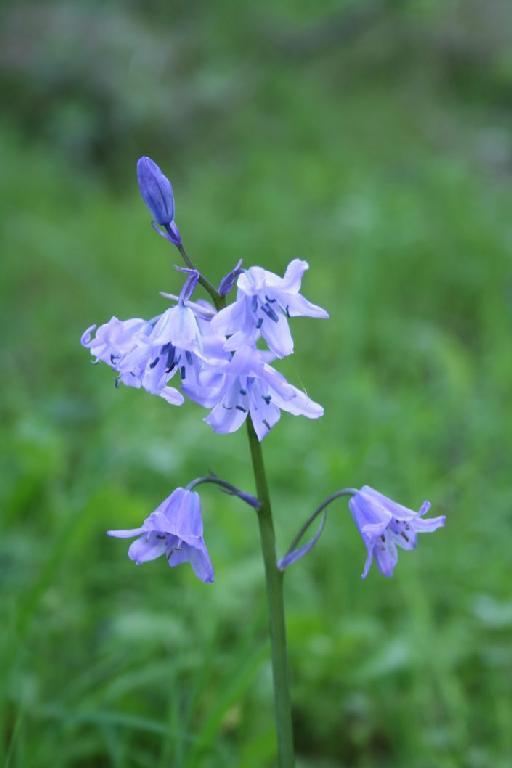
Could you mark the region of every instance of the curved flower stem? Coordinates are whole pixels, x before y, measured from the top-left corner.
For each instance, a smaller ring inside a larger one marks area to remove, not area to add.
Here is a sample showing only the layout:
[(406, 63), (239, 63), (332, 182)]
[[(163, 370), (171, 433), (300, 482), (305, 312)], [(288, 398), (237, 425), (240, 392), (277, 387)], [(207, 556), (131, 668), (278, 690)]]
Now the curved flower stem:
[(265, 570), (269, 618), (269, 627), (271, 643), (275, 712), (278, 747), (278, 768), (294, 768), (294, 753), (290, 695), (289, 688), (283, 593), (283, 573), (277, 569), (275, 538), (270, 499), (261, 446), (256, 435), (250, 415), (247, 419), (247, 429), (257, 494), (261, 505), (258, 511), (258, 517), (261, 546)]
[[(352, 496), (359, 492), (355, 488), (345, 488), (335, 492), (326, 498), (305, 521), (293, 539), (280, 563), (285, 563), (294, 551), (309, 528), (321, 513), (322, 514), (330, 504), (340, 497)], [(310, 546), (314, 545), (318, 538), (319, 533), (314, 539)], [(323, 530), (324, 521), (321, 526)]]
[(198, 281), (208, 293), (212, 299), (216, 309), (221, 309), (225, 302), (222, 297), (206, 277), (201, 273), (197, 269), (188, 255), (182, 243), (176, 245), (187, 267), (198, 271), (199, 275)]
[(253, 508), (258, 510), (261, 505), (260, 501), (251, 495), (242, 491), (235, 486), (228, 482), (219, 478), (214, 473), (209, 475), (200, 477), (193, 480), (187, 485), (187, 489), (192, 490), (199, 485), (209, 483), (217, 485), (226, 493), (239, 498)]

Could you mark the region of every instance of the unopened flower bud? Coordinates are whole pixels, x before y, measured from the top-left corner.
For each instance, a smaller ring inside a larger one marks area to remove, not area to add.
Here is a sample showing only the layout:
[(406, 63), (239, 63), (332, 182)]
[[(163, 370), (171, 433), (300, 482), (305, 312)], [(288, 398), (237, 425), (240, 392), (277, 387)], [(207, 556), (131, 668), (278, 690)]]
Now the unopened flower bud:
[(177, 270), (187, 275), (187, 277), (179, 296), (179, 302), (182, 304), (189, 300), (194, 291), (200, 276), (199, 272), (196, 270), (183, 267), (176, 267)]
[(242, 260), (239, 260), (233, 269), (227, 274), (223, 277), (219, 285), (218, 289), (218, 293), (222, 296), (227, 295), (234, 287), (239, 276), (243, 270), (242, 265)]
[(162, 226), (167, 226), (172, 223), (174, 216), (174, 200), (172, 186), (169, 180), (162, 172), (157, 164), (148, 157), (140, 157), (137, 163), (137, 176), (140, 193), (146, 205), (150, 211), (155, 222)]

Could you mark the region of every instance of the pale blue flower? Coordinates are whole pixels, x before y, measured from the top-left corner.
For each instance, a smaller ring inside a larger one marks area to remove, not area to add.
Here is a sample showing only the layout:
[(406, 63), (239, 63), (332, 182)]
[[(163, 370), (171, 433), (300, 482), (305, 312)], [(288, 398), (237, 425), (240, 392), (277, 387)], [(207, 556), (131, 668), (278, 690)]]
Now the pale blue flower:
[(237, 350), (230, 361), (223, 364), (219, 362), (214, 369), (207, 370), (199, 377), (203, 388), (197, 390), (197, 401), (207, 407), (212, 407), (211, 413), (204, 419), (217, 433), (227, 433), (236, 431), (250, 414), (258, 438), (260, 442), (278, 421), (282, 410), (312, 419), (316, 419), (323, 415), (323, 408), (311, 399), (303, 392), (292, 385), (266, 361), (273, 355), (245, 345)]
[(430, 510), (430, 503), (425, 501), (417, 513), (395, 502), (368, 486), (364, 486), (348, 501), (353, 518), (366, 546), (368, 555), (361, 578), (366, 578), (374, 558), (381, 573), (388, 577), (392, 575), (398, 559), (397, 546), (410, 551), (416, 547), (418, 533), (432, 532), (445, 525), (445, 515), (425, 520), (423, 516)]
[(214, 570), (204, 540), (200, 498), (198, 493), (184, 488), (178, 488), (160, 504), (146, 519), (141, 527), (128, 530), (108, 530), (108, 536), (123, 538), (139, 537), (129, 547), (128, 556), (139, 565), (164, 555), (170, 566), (174, 567), (186, 562), (190, 563), (197, 577), (204, 582), (214, 582)]
[[(119, 374), (117, 381), (134, 388), (143, 388), (161, 397), (171, 404), (180, 406), (184, 401), (183, 396), (173, 387), (168, 387), (167, 383), (172, 375), (170, 367), (166, 375), (154, 370), (155, 351), (147, 341), (152, 329), (152, 323), (137, 318), (123, 321), (113, 316), (110, 321), (96, 329), (95, 325), (90, 326), (83, 334), (81, 340), (82, 345), (90, 350), (96, 361), (105, 362)], [(166, 354), (167, 364), (172, 356), (170, 350)]]
[(106, 324), (99, 327), (93, 337), (95, 326), (91, 326), (82, 337), (82, 344), (89, 349), (96, 359), (105, 362), (119, 373), (118, 381), (130, 387), (142, 388), (152, 394), (161, 396), (172, 404), (181, 405), (184, 397), (175, 389), (167, 384), (178, 372), (183, 391), (193, 399), (199, 374), (206, 365), (213, 365), (218, 356), (224, 359), (230, 356), (223, 347), (223, 340), (214, 338), (209, 334), (210, 322), (198, 316), (188, 300), (197, 282), (198, 274), (195, 270), (185, 270), (187, 278), (176, 304), (151, 321), (136, 319), (121, 321), (114, 317)]
[(237, 301), (219, 312), (212, 322), (215, 331), (229, 337), (226, 348), (234, 350), (242, 345), (254, 343), (261, 336), (265, 339), (271, 351), (279, 358), (293, 353), (293, 342), (288, 323), (288, 317), (307, 316), (319, 318), (327, 318), (328, 314), (324, 309), (311, 303), (300, 294), (302, 276), (308, 268), (307, 262), (295, 259), (289, 265), (283, 278), (256, 266), (240, 274), (237, 281)]

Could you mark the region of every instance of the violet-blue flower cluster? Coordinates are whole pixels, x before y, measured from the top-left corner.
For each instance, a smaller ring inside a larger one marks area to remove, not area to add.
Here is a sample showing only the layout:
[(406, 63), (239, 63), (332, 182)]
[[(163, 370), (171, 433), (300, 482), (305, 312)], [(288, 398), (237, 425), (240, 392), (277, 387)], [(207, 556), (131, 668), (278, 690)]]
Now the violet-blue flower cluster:
[[(151, 319), (135, 318), (120, 320), (115, 316), (99, 327), (92, 325), (83, 334), (81, 344), (90, 350), (95, 362), (104, 362), (116, 372), (116, 383), (144, 390), (178, 406), (183, 404), (186, 397), (209, 411), (204, 420), (216, 433), (229, 433), (238, 430), (249, 416), (259, 441), (263, 439), (280, 419), (281, 411), (317, 420), (323, 413), (323, 408), (290, 383), (271, 365), (275, 360), (293, 354), (294, 347), (289, 320), (296, 317), (328, 318), (327, 312), (301, 295), (301, 282), (308, 265), (304, 260), (294, 259), (281, 277), (258, 266), (244, 270), (241, 259), (221, 281), (217, 290), (194, 268), (178, 268), (186, 276), (179, 296), (162, 293), (171, 303), (162, 313)], [(121, 538), (137, 538), (129, 547), (128, 556), (139, 565), (164, 555), (171, 567), (189, 562), (198, 578), (205, 582), (213, 582), (214, 570), (204, 541), (200, 497), (192, 488), (202, 482), (214, 482), (257, 509), (258, 500), (214, 476), (194, 480), (187, 488), (178, 488), (152, 512), (138, 529), (108, 531), (109, 535)], [(418, 533), (431, 532), (444, 525), (445, 516), (423, 519), (430, 506), (426, 501), (418, 513), (399, 505), (368, 486), (359, 490), (345, 489), (327, 497), (302, 529), (296, 543), (319, 514), (324, 513), (319, 529), (310, 541), (297, 548), (293, 546), (277, 565), (282, 571), (312, 550), (324, 529), (327, 506), (340, 496), (350, 495), (349, 508), (368, 551), (362, 577), (366, 577), (374, 559), (382, 575), (391, 576), (398, 559), (397, 547), (414, 550)], [(152, 159), (144, 157), (138, 160), (137, 175), (141, 195), (151, 214), (155, 230), (178, 248), (186, 263), (193, 266), (185, 253), (175, 219), (175, 204), (171, 183)], [(204, 300), (191, 300), (199, 281), (208, 290), (216, 306)], [(236, 299), (226, 306), (226, 297), (236, 287)]]
[[(175, 302), (151, 321), (138, 318), (120, 320), (114, 316), (105, 325), (88, 327), (80, 342), (90, 350), (95, 360), (104, 362), (116, 371), (118, 383), (145, 390), (175, 405), (182, 405), (185, 396), (209, 410), (205, 420), (217, 433), (235, 432), (250, 415), (260, 441), (278, 421), (282, 411), (315, 419), (323, 415), (323, 408), (286, 380), (270, 363), (293, 352), (293, 342), (288, 321), (292, 317), (303, 316), (328, 318), (327, 312), (304, 298), (300, 292), (302, 278), (309, 265), (304, 261), (295, 258), (289, 265), (283, 278), (258, 266), (243, 270), (240, 262), (221, 282), (218, 295), (223, 296), (237, 285), (236, 300), (218, 311), (206, 301), (193, 302), (191, 298), (200, 276), (196, 270), (186, 270), (186, 280), (178, 297), (165, 294)], [(174, 222), (174, 200), (171, 185), (155, 163), (148, 158), (141, 158), (138, 165), (138, 176), (141, 193), (157, 225), (178, 232)], [(263, 351), (257, 344), (262, 338), (269, 349)]]

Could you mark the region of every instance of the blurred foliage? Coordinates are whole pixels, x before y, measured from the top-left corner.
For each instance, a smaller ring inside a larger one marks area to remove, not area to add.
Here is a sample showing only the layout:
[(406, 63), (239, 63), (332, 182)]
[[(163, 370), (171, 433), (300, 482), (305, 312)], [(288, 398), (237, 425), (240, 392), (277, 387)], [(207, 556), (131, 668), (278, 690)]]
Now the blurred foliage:
[(105, 528), (135, 526), (173, 488), (210, 468), (251, 489), (244, 433), (217, 437), (201, 422), (202, 410), (190, 404), (178, 410), (132, 389), (115, 390), (110, 370), (93, 366), (77, 342), (84, 328), (111, 316), (153, 316), (165, 306), (158, 291), (177, 289), (174, 255), (153, 233), (134, 184), (136, 155), (148, 152), (173, 176), (179, 224), (190, 252), (215, 281), (240, 258), (279, 271), (296, 255), (310, 260), (304, 293), (331, 312), (330, 322), (294, 320), (297, 354), (279, 367), (327, 408), (317, 424), (286, 416), (264, 442), (282, 552), (301, 519), (333, 488), (367, 483), (413, 507), (429, 496), (436, 512), (448, 514), (447, 528), (402, 557), (393, 580), (359, 579), (365, 552), (343, 506), (333, 511), (319, 548), (287, 576), (288, 620), (299, 765), (308, 768), (342, 766), (412, 768), (504, 768), (510, 763), (512, 601), (509, 574), (512, 431), (510, 384), (512, 192), (510, 5), (504, 2), (418, 2), (237, 4), (143, 2), (4, 4), (0, 36), (0, 84), (8, 110), (1, 119), (0, 220), (4, 392), (0, 433), (2, 535), (0, 542), (3, 629), (0, 640), (1, 731), (5, 762), (10, 768), (111, 766), (256, 767), (272, 765), (275, 751), (262, 574), (254, 520), (235, 500), (204, 490), (205, 526), (218, 580), (212, 589), (197, 582), (186, 568), (171, 572), (162, 561), (137, 569), (126, 559), (126, 545), (105, 538)]
[(486, 100), (507, 111), (512, 107), (512, 59), (510, 48), (512, 9), (508, 0), (436, 2), (432, 0), (346, 0), (337, 3), (326, 0), (319, 6), (304, 2), (253, 5), (242, 8), (233, 0), (212, 4), (138, 0), (34, 2), (7, 3), (0, 13), (0, 84), (16, 125), (28, 137), (42, 137), (80, 165), (95, 163), (123, 175), (126, 155), (140, 155), (140, 146), (165, 149), (172, 145), (174, 155), (187, 150), (193, 141), (209, 142), (213, 134), (221, 143), (227, 114), (236, 115), (255, 101), (262, 107), (276, 73), (295, 70), (305, 76), (309, 68), (325, 67), (324, 73), (353, 88), (376, 77), (394, 77), (406, 60), (411, 84), (425, 85), (425, 79), (442, 82), (456, 98)]

